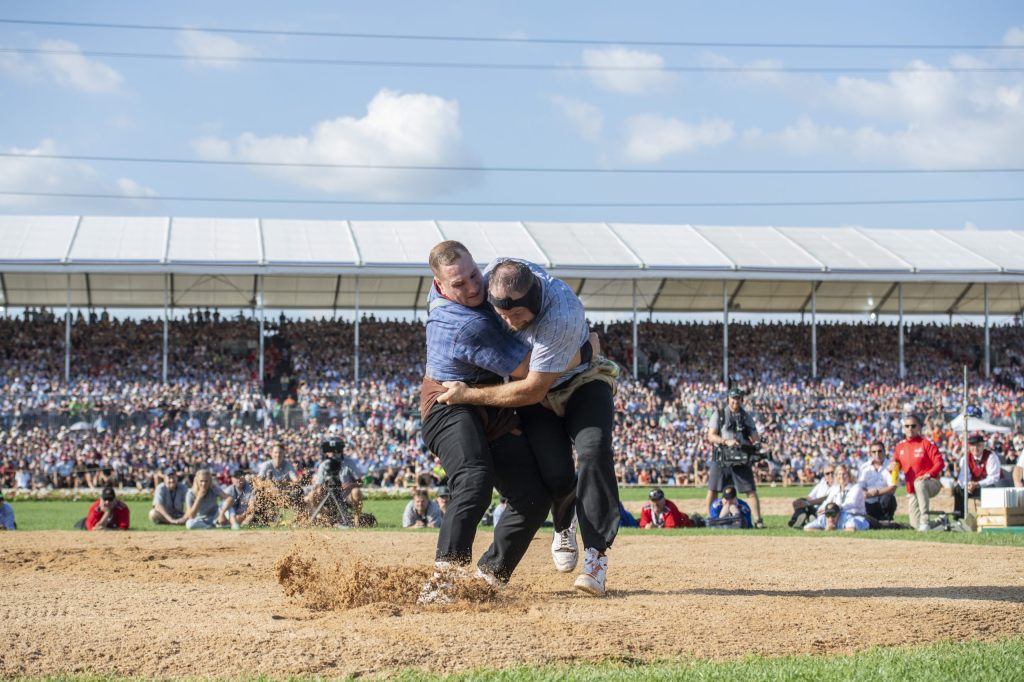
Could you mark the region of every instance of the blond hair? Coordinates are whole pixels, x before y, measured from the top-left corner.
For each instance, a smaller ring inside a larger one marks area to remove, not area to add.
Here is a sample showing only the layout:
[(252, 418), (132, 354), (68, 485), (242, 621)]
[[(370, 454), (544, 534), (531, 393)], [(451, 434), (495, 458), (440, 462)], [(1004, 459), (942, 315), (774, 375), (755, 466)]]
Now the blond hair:
[(191, 491), (196, 498), (200, 498), (199, 485), (200, 479), (204, 478), (209, 479), (210, 485), (211, 492), (214, 484), (213, 477), (211, 471), (208, 469), (201, 469), (197, 470), (192, 482)]

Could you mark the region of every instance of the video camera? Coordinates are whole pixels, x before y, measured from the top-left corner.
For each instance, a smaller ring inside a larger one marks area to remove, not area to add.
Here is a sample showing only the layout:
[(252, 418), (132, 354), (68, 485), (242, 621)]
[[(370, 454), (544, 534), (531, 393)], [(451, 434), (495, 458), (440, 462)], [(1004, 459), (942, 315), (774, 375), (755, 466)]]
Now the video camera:
[(735, 446), (720, 445), (715, 447), (713, 453), (714, 460), (724, 465), (749, 465), (755, 462), (770, 457), (758, 445), (750, 444), (740, 444)]
[(337, 436), (330, 436), (323, 439), (320, 444), (321, 452), (329, 458), (326, 461), (324, 481), (326, 485), (333, 487), (340, 487), (342, 484), (341, 479), (341, 475), (345, 445), (344, 440)]

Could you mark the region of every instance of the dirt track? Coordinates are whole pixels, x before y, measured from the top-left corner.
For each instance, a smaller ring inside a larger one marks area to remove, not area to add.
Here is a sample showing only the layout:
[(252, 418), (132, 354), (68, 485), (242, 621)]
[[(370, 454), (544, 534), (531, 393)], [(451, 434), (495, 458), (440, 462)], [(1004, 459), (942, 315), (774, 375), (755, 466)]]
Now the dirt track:
[[(377, 676), (406, 666), (446, 673), (473, 667), (618, 658), (648, 660), (680, 656), (729, 657), (747, 654), (840, 653), (879, 644), (917, 644), (936, 640), (1001, 637), (1024, 632), (1024, 549), (820, 537), (772, 538), (766, 537), (622, 536), (611, 554), (608, 597), (600, 601), (571, 592), (572, 576), (553, 572), (545, 537), (537, 537), (511, 586), (496, 603), (425, 607), (406, 604), (399, 594), (381, 592), (382, 601), (344, 611), (314, 611), (285, 596), (274, 567), (286, 555), (306, 554), (327, 542), (332, 561), (356, 559), (393, 566), (401, 572), (424, 568), (433, 554), (434, 534), (389, 532), (226, 532), (89, 534), (77, 532), (7, 533), (0, 535), (0, 572), (5, 577), (0, 614), (6, 641), (0, 652), (0, 677), (88, 672), (161, 677), (315, 674), (329, 676), (358, 673)], [(485, 532), (478, 537), (478, 552), (491, 538)]]

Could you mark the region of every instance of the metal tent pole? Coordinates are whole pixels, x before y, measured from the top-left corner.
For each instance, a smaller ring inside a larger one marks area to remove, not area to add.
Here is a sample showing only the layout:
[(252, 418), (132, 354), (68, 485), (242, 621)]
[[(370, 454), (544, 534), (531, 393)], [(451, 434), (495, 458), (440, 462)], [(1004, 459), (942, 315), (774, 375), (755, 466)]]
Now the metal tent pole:
[(729, 382), (729, 370), (728, 331), (729, 321), (728, 298), (728, 290), (727, 281), (723, 281), (722, 291), (723, 295), (723, 381), (728, 388)]
[(637, 280), (633, 279), (633, 309), (632, 332), (633, 366), (633, 378), (638, 377), (638, 357), (639, 351), (638, 346), (637, 291)]
[(264, 292), (264, 277), (260, 274), (259, 279), (258, 305), (259, 309), (259, 357), (258, 361), (259, 375), (259, 384), (261, 387), (261, 392), (264, 384), (264, 326), (265, 311)]
[(816, 323), (816, 293), (817, 283), (812, 282), (811, 303), (811, 326), (812, 358), (812, 378), (817, 378), (817, 346)]
[(991, 377), (990, 333), (989, 304), (988, 287), (987, 283), (983, 287), (984, 297), (984, 367), (986, 379)]
[(354, 347), (354, 380), (357, 386), (360, 379), (360, 338), (359, 334), (360, 330), (360, 281), (358, 276), (355, 277), (355, 300)]
[(169, 275), (165, 275), (164, 288), (164, 307), (162, 349), (162, 381), (165, 386), (168, 382), (168, 365), (169, 343)]
[(70, 385), (70, 364), (71, 342), (72, 331), (71, 328), (71, 277), (69, 273), (66, 277), (66, 287), (65, 332), (65, 384), (66, 390)]
[(898, 349), (899, 351), (899, 374), (901, 379), (905, 379), (906, 371), (904, 349), (904, 319), (903, 290), (902, 283), (898, 284), (898, 302), (899, 324)]

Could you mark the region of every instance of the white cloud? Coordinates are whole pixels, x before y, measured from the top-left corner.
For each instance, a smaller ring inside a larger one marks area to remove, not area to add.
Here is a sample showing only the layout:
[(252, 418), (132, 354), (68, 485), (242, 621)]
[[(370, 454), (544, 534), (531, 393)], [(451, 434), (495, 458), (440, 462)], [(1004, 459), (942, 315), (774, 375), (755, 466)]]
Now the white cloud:
[[(260, 137), (252, 133), (243, 133), (234, 143), (215, 137), (202, 138), (193, 143), (197, 153), (207, 158), (278, 162), (389, 165), (472, 165), (473, 161), (463, 142), (459, 124), (459, 107), (457, 102), (426, 94), (405, 94), (383, 89), (371, 100), (363, 118), (345, 116), (319, 122), (305, 135)], [(440, 194), (477, 183), (477, 173), (378, 169), (268, 167), (259, 169), (298, 186), (333, 194), (353, 194), (384, 200), (395, 200)]]
[[(782, 71), (784, 65), (781, 60), (773, 59), (762, 59), (739, 63), (723, 55), (712, 52), (703, 52), (698, 57), (698, 61), (703, 67), (722, 69), (719, 75), (723, 79), (737, 85), (772, 86), (782, 86), (792, 82), (801, 80), (804, 76), (798, 76)], [(738, 68), (751, 69), (750, 71), (729, 71), (726, 69), (740, 69)]]
[(214, 33), (193, 29), (186, 29), (178, 33), (176, 37), (176, 43), (180, 52), (190, 58), (189, 64), (224, 69), (234, 69), (240, 64), (234, 61), (224, 61), (248, 56), (254, 54), (248, 47), (226, 36)]
[(632, 117), (626, 120), (626, 138), (624, 154), (627, 159), (634, 162), (657, 162), (668, 156), (691, 152), (702, 147), (713, 147), (721, 145), (734, 137), (734, 131), (732, 122), (717, 119), (707, 120), (697, 124), (691, 124), (675, 118), (647, 114)]
[(552, 95), (549, 100), (556, 109), (573, 127), (581, 137), (589, 141), (596, 141), (600, 136), (603, 130), (604, 122), (603, 115), (597, 107), (578, 99), (559, 95)]
[(886, 81), (871, 80), (844, 76), (837, 79), (836, 83), (825, 95), (838, 110), (856, 113), (865, 117), (920, 118), (934, 119), (947, 116), (954, 112), (959, 103), (963, 85), (954, 73), (940, 69), (916, 59), (907, 66), (915, 71), (892, 71)]
[(603, 49), (584, 49), (582, 57), (583, 66), (594, 69), (611, 69), (587, 71), (588, 75), (593, 83), (603, 89), (622, 94), (637, 95), (665, 89), (672, 81), (671, 75), (664, 70), (664, 59), (656, 53), (645, 52), (618, 47), (611, 47)]
[(819, 125), (806, 118), (793, 125), (776, 132), (749, 130), (744, 133), (743, 140), (749, 147), (780, 150), (797, 155), (840, 155), (869, 161), (905, 163), (917, 168), (967, 168), (998, 164), (1024, 164), (1024, 147), (1020, 142), (1024, 137), (1024, 110), (1016, 115), (1009, 115), (997, 122), (971, 119), (953, 119), (916, 125), (912, 124), (900, 129), (884, 131), (872, 126), (853, 128)]
[[(59, 159), (7, 157), (0, 159), (0, 186), (6, 191), (114, 194), (126, 196), (157, 196), (154, 191), (129, 178), (109, 179), (86, 163)], [(0, 206), (17, 207), (59, 203), (59, 199), (40, 197), (0, 196)], [(3, 149), (9, 152), (36, 155), (48, 155), (62, 153), (54, 140), (44, 139), (35, 148), (27, 149), (12, 147)]]
[(119, 72), (106, 64), (83, 56), (78, 46), (73, 42), (62, 40), (48, 40), (40, 44), (41, 49), (68, 51), (64, 54), (45, 54), (40, 56), (40, 67), (60, 85), (86, 92), (95, 93), (113, 92), (118, 89), (123, 79)]

